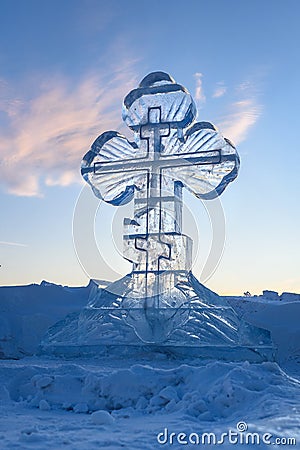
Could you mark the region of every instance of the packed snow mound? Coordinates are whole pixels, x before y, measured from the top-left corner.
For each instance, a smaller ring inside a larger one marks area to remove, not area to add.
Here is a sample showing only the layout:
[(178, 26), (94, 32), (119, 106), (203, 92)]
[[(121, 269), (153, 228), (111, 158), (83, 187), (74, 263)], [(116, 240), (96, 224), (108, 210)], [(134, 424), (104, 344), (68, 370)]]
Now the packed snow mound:
[[(202, 421), (239, 420), (255, 421), (291, 413), (291, 403), (300, 403), (300, 383), (295, 379), (289, 377), (274, 363), (249, 364), (251, 363), (202, 362), (196, 366), (188, 364), (165, 367), (161, 364), (134, 364), (126, 367), (126, 363), (117, 368), (103, 368), (89, 364), (84, 366), (73, 363), (49, 361), (40, 360), (37, 364), (20, 364), (3, 366), (1, 375), (2, 379), (1, 400), (7, 403), (15, 402), (23, 406), (44, 410), (65, 410), (77, 413), (92, 413), (96, 411), (105, 411), (115, 418), (133, 416), (137, 414), (149, 415), (158, 414), (183, 414)], [(107, 415), (100, 413), (96, 420), (109, 422)]]

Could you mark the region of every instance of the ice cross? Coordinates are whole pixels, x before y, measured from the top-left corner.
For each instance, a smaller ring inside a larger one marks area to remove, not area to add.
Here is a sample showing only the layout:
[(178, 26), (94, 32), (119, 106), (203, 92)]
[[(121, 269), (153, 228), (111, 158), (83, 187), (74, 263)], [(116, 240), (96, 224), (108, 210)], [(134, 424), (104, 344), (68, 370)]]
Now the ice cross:
[[(221, 194), (227, 185), (237, 176), (239, 160), (236, 150), (229, 140), (224, 138), (210, 122), (195, 122), (196, 109), (193, 99), (186, 89), (177, 83), (165, 72), (154, 72), (146, 76), (137, 88), (130, 92), (125, 98), (123, 108), (123, 119), (135, 134), (135, 142), (129, 142), (126, 137), (114, 131), (106, 132), (99, 136), (83, 159), (82, 168), (83, 177), (91, 185), (96, 196), (113, 205), (122, 205), (134, 199), (134, 219), (124, 219), (124, 257), (133, 263), (133, 281), (128, 297), (133, 298), (144, 298), (152, 306), (158, 308), (167, 303), (161, 300), (164, 292), (168, 292), (168, 302), (178, 274), (191, 270), (192, 240), (181, 232), (182, 210), (182, 188), (185, 187), (199, 198), (209, 199)], [(175, 303), (181, 302), (176, 295)]]

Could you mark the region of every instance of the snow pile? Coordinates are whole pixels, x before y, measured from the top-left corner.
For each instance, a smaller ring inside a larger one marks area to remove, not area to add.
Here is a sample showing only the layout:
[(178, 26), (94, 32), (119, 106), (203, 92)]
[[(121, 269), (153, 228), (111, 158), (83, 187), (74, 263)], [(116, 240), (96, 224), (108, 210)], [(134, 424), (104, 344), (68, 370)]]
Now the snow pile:
[[(7, 402), (16, 402), (23, 406), (44, 410), (65, 410), (77, 413), (91, 413), (97, 411), (105, 411), (115, 418), (142, 414), (145, 415), (179, 413), (205, 421), (213, 422), (222, 419), (237, 419), (241, 418), (249, 420), (260, 419), (290, 412), (290, 402), (300, 402), (300, 384), (295, 380), (290, 378), (274, 363), (251, 364), (247, 363), (203, 362), (196, 367), (188, 364), (166, 368), (137, 364), (128, 367), (106, 370), (88, 364), (83, 367), (77, 364), (55, 363), (49, 366), (41, 360), (39, 365), (9, 365), (2, 370), (2, 398)], [(102, 413), (93, 416), (94, 421), (109, 423), (108, 416)]]
[(95, 411), (91, 416), (92, 422), (97, 425), (110, 425), (114, 422), (114, 418), (106, 411), (100, 410), (99, 411)]
[(42, 337), (50, 326), (70, 313), (81, 310), (87, 304), (89, 293), (93, 283), (92, 282), (86, 287), (72, 288), (60, 286), (42, 281), (41, 285), (34, 284), (26, 286), (20, 286), (0, 287), (0, 358), (18, 358), (35, 353)]
[(240, 317), (250, 324), (270, 331), (272, 340), (277, 349), (276, 360), (281, 363), (289, 360), (300, 359), (300, 328), (299, 324), (300, 310), (300, 301), (294, 299), (297, 294), (289, 294), (285, 296), (285, 300), (278, 301), (278, 300), (271, 301), (269, 297), (227, 297), (229, 302), (238, 313)]
[(284, 292), (280, 295), (277, 291), (264, 290), (262, 295), (257, 297), (260, 299), (264, 300), (269, 300), (274, 301), (274, 300), (286, 302), (300, 301), (300, 294), (288, 292)]
[[(258, 364), (195, 360), (180, 365), (166, 358), (139, 363), (133, 360), (90, 360), (71, 362), (38, 358), (26, 358), (19, 361), (2, 361), (0, 375), (0, 432), (2, 448), (32, 448), (31, 445), (37, 445), (39, 449), (69, 448), (81, 450), (86, 448), (95, 449), (108, 447), (117, 450), (123, 448), (134, 450), (160, 448), (156, 437), (167, 429), (169, 433), (201, 433), (213, 431), (219, 435), (230, 428), (234, 430), (239, 422), (245, 422), (251, 430), (276, 436), (293, 437), (300, 441), (299, 422), (300, 382), (284, 373), (275, 362)], [(250, 448), (270, 448), (262, 444)], [(182, 448), (176, 444), (170, 448)], [(240, 450), (245, 446), (235, 445)]]

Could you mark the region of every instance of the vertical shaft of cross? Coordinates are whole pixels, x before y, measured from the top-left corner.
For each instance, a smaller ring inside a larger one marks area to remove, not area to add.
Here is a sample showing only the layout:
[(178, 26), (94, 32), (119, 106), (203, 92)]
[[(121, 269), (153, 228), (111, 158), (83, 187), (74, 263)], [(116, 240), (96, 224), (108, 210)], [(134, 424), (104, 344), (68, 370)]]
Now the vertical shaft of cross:
[[(162, 199), (161, 172), (159, 162), (161, 151), (161, 138), (169, 135), (169, 125), (161, 123), (161, 112), (160, 108), (148, 108), (148, 124), (141, 127), (140, 134), (141, 139), (147, 139), (148, 151), (148, 158), (153, 162), (149, 180), (147, 204), (147, 237), (153, 233), (155, 233), (159, 241), (162, 231)], [(155, 299), (155, 307), (159, 309), (160, 275), (159, 258), (158, 256), (157, 267), (157, 273), (155, 274), (154, 289), (152, 293)], [(147, 291), (148, 277), (148, 262), (147, 260), (146, 269), (146, 289)]]

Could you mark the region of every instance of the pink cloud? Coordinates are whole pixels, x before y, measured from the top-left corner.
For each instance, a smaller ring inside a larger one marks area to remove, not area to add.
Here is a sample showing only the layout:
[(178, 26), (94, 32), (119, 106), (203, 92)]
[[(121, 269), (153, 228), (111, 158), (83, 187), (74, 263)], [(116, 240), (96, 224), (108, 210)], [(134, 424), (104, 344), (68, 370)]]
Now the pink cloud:
[(236, 144), (238, 144), (245, 140), (251, 127), (256, 123), (259, 118), (261, 114), (262, 109), (261, 105), (256, 103), (255, 99), (248, 99), (235, 102), (231, 105), (229, 113), (226, 117), (220, 124), (220, 126), (222, 133)]
[(249, 132), (261, 116), (263, 108), (262, 107), (258, 100), (258, 91), (256, 86), (250, 81), (246, 81), (236, 86), (235, 93), (237, 100), (230, 104), (228, 108), (227, 114), (222, 116), (219, 124), (223, 134), (236, 144), (238, 144), (246, 139)]
[(223, 82), (218, 82), (214, 92), (213, 93), (212, 97), (215, 98), (219, 98), (225, 95), (227, 89)]
[(37, 86), (35, 95), (28, 99), (13, 98), (6, 80), (0, 80), (0, 89), (1, 109), (4, 114), (4, 119), (0, 127), (0, 154), (1, 160), (0, 167), (1, 185), (11, 194), (26, 196), (37, 196), (42, 194), (41, 186), (45, 184), (49, 186), (56, 185), (66, 186), (76, 182), (81, 183), (81, 177), (79, 173), (81, 159), (95, 138), (105, 130), (116, 129), (121, 122), (121, 105), (123, 97), (135, 86), (136, 82), (133, 69), (133, 64), (127, 62), (108, 76), (102, 73), (88, 75), (71, 88), (70, 80), (61, 78), (47, 84), (43, 83)]

